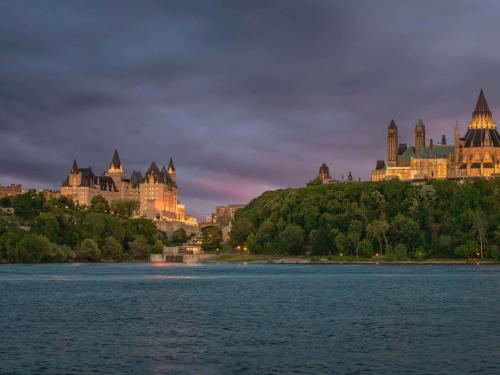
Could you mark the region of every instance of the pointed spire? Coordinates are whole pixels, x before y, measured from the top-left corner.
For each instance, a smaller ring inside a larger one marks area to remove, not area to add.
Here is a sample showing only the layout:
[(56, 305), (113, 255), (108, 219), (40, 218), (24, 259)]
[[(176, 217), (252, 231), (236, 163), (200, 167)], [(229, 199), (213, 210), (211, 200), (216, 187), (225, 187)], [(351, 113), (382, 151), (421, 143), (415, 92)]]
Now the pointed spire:
[(475, 109), (472, 115), (474, 117), (480, 116), (481, 115), (487, 117), (493, 117), (486, 100), (482, 87), (479, 95), (476, 105)]
[(76, 159), (74, 159), (71, 171), (71, 173), (77, 173), (78, 171), (78, 169)]
[(170, 157), (170, 159), (168, 167), (168, 171), (174, 171), (175, 173), (175, 168), (174, 166), (172, 157)]
[(419, 119), (416, 125), (416, 128), (425, 128), (425, 126), (422, 120), (423, 119)]
[(397, 128), (396, 124), (394, 120), (395, 119), (391, 119), (391, 121), (389, 127), (390, 128)]
[(121, 162), (118, 153), (119, 152), (115, 149), (113, 154), (112, 161), (110, 165), (110, 170), (111, 168), (116, 169), (120, 169), (121, 167)]

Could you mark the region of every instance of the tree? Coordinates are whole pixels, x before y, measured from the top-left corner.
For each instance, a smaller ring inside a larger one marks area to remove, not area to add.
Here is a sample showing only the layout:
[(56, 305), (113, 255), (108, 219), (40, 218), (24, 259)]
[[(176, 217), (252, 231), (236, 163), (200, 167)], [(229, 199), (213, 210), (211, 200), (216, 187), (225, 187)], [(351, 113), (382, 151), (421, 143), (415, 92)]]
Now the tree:
[(455, 248), (454, 255), (458, 257), (465, 258), (470, 258), (474, 256), (476, 251), (476, 245), (470, 240), (465, 243)]
[(389, 227), (385, 220), (375, 220), (366, 226), (366, 230), (367, 234), (372, 238), (376, 239), (379, 243), (380, 247), (380, 251), (382, 254), (384, 253), (383, 248), (383, 242), (387, 248), (388, 242), (387, 238), (386, 233)]
[[(252, 223), (249, 219), (245, 218), (241, 218), (237, 220), (235, 220), (232, 224), (230, 238), (230, 243), (233, 245), (240, 245), (244, 243), (249, 235), (253, 232), (254, 228)], [(238, 215), (235, 216), (238, 217)]]
[(102, 249), (102, 255), (104, 259), (109, 260), (121, 260), (123, 257), (123, 248), (120, 242), (117, 240), (112, 236), (108, 236), (105, 240)]
[(211, 252), (215, 251), (221, 247), (222, 237), (222, 231), (217, 227), (209, 227), (204, 230), (203, 231), (202, 248), (204, 251)]
[(92, 239), (84, 239), (78, 248), (76, 253), (78, 261), (79, 260), (95, 262), (101, 260), (101, 252), (96, 242)]
[(371, 258), (373, 255), (373, 246), (371, 242), (367, 239), (363, 239), (362, 241), (361, 239), (360, 246), (361, 254), (366, 258)]
[(335, 242), (337, 249), (341, 251), (341, 254), (346, 253), (351, 250), (351, 242), (348, 236), (344, 235), (341, 231), (335, 238)]
[(100, 195), (95, 195), (91, 200), (90, 207), (96, 212), (105, 213), (109, 212), (109, 205), (106, 199)]
[(305, 234), (303, 229), (299, 226), (295, 224), (288, 224), (284, 230), (278, 235), (278, 244), (280, 251), (286, 254), (297, 255), (302, 254), (304, 249), (303, 247)]
[(128, 246), (131, 254), (134, 259), (145, 259), (148, 257), (149, 253), (148, 251), (150, 247), (146, 238), (144, 235), (136, 235), (135, 240), (128, 243)]
[(354, 249), (356, 253), (356, 258), (360, 257), (359, 256), (359, 243), (362, 235), (363, 229), (363, 225), (361, 221), (357, 220), (352, 220), (350, 224), (349, 225), (348, 232), (348, 236)]
[(187, 239), (187, 235), (185, 230), (183, 229), (185, 228), (179, 228), (172, 233), (172, 242), (179, 244), (185, 243)]
[(473, 216), (475, 233), (476, 233), (479, 241), (480, 249), (480, 259), (484, 259), (483, 249), (483, 245), (486, 239), (487, 225), (484, 215), (484, 214), (477, 210), (475, 210)]
[(117, 215), (126, 218), (130, 218), (138, 211), (139, 207), (139, 202), (135, 200), (125, 199), (119, 199), (112, 202), (111, 207), (111, 211)]
[(38, 263), (38, 262), (51, 260), (51, 255), (52, 245), (46, 236), (34, 234), (28, 234), (23, 237), (23, 239), (17, 244), (16, 248), (18, 257), (18, 261), (24, 263)]
[(401, 243), (399, 244), (397, 244), (394, 249), (395, 257), (398, 260), (406, 260), (407, 258), (407, 249), (405, 245)]
[(150, 248), (150, 254), (161, 254), (163, 251), (164, 245), (162, 241), (158, 240), (156, 240), (154, 245)]

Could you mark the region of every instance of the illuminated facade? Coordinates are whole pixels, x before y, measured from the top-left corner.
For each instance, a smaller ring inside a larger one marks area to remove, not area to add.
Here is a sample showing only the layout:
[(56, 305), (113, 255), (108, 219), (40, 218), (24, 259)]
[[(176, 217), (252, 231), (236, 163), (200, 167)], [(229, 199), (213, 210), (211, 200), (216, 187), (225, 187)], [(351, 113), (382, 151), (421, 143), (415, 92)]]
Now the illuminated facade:
[(371, 178), (373, 182), (396, 178), (403, 180), (442, 179), (455, 178), (482, 177), (488, 178), (500, 176), (500, 136), (482, 90), (481, 89), (472, 118), (465, 134), (462, 138), (457, 124), (454, 133), (454, 145), (448, 145), (443, 134), (440, 144), (433, 144), (432, 139), (427, 146), (425, 136), (425, 126), (420, 119), (415, 127), (415, 146), (407, 147), (407, 144), (398, 144), (398, 129), (393, 119), (388, 128), (388, 135), (387, 164), (382, 160), (378, 160), (376, 167), (372, 172)]
[(157, 221), (160, 228), (166, 231), (171, 231), (183, 226), (188, 232), (197, 227), (197, 219), (185, 214), (185, 206), (178, 201), (178, 189), (176, 181), (176, 171), (171, 158), (168, 167), (164, 167), (160, 170), (154, 161), (144, 175), (137, 171), (133, 171), (129, 179), (126, 175), (117, 151), (115, 149), (112, 160), (106, 172), (101, 176), (95, 175), (91, 168), (78, 168), (75, 160), (69, 174), (63, 183), (61, 189), (61, 195), (68, 197), (81, 205), (89, 205), (94, 197), (99, 195), (105, 198), (110, 204), (117, 200), (133, 200), (139, 202), (138, 216), (146, 217)]

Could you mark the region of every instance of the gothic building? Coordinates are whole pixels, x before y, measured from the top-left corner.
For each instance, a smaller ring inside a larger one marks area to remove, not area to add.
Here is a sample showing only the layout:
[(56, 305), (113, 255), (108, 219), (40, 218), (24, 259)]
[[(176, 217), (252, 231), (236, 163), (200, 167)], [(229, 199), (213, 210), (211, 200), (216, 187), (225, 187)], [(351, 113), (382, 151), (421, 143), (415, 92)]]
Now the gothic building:
[(387, 163), (383, 160), (378, 160), (371, 177), (372, 181), (378, 181), (396, 178), (404, 180), (442, 179), (455, 178), (482, 177), (488, 178), (500, 176), (500, 136), (482, 89), (481, 90), (472, 117), (465, 134), (462, 138), (457, 123), (454, 133), (454, 145), (448, 145), (444, 134), (441, 138), (441, 142), (437, 144), (433, 143), (432, 139), (426, 144), (426, 129), (422, 120), (418, 121), (415, 127), (415, 146), (409, 146), (403, 143), (399, 143), (398, 134), (398, 129), (394, 120), (390, 122), (387, 135)]
[(133, 171), (129, 179), (127, 177), (117, 151), (115, 150), (110, 164), (106, 172), (100, 176), (95, 174), (90, 167), (86, 168), (78, 168), (76, 160), (73, 161), (72, 167), (61, 188), (61, 195), (71, 198), (80, 205), (89, 205), (93, 197), (99, 195), (105, 198), (109, 204), (117, 200), (129, 199), (139, 202), (138, 215), (155, 220), (160, 228), (168, 232), (183, 226), (187, 231), (195, 231), (197, 227), (197, 220), (193, 217), (186, 215), (184, 206), (178, 201), (178, 189), (176, 181), (176, 170), (171, 157), (167, 168), (163, 166), (160, 170), (153, 161), (143, 177), (139, 171)]

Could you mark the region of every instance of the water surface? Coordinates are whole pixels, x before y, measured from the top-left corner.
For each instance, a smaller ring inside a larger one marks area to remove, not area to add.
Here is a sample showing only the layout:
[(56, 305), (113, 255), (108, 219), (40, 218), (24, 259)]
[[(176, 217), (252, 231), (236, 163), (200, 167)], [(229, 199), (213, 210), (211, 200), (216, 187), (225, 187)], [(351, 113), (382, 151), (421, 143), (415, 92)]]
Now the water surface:
[(500, 266), (390, 265), (210, 265), (190, 266), (170, 265), (161, 267), (150, 264), (65, 264), (61, 265), (0, 265), (0, 374), (329, 374), (384, 374), (460, 374), (465, 373), (500, 374)]

